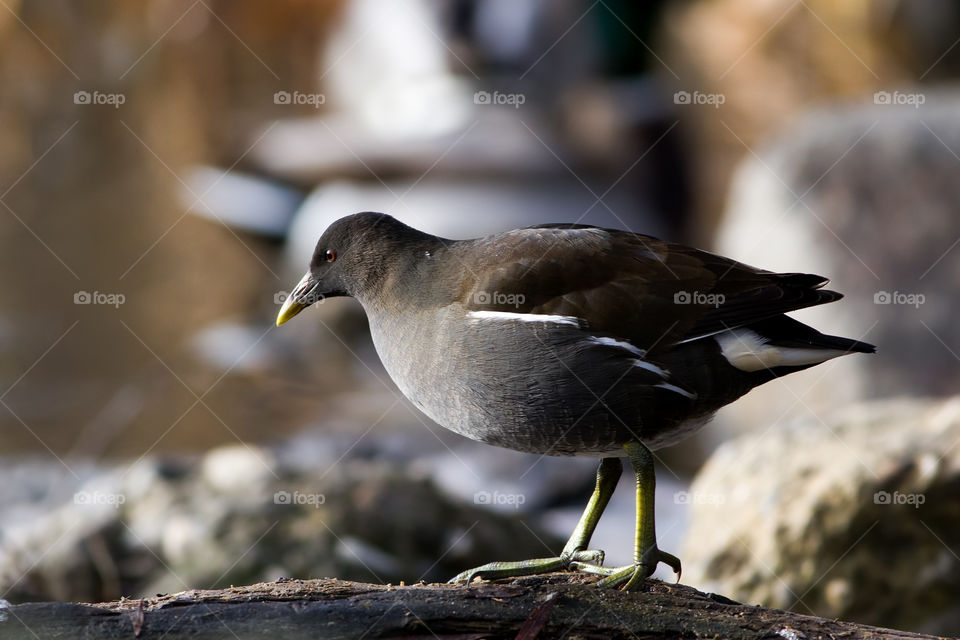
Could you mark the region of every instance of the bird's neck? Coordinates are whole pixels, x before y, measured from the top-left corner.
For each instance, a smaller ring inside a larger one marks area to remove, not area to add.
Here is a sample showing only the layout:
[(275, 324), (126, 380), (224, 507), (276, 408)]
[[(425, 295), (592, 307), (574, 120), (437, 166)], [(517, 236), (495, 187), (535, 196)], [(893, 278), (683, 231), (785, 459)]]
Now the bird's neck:
[(448, 240), (425, 234), (413, 237), (407, 236), (402, 243), (388, 243), (387, 251), (381, 251), (376, 262), (361, 275), (356, 296), (370, 317), (383, 314), (394, 315), (417, 311), (449, 302), (454, 295), (454, 273), (444, 273), (439, 264), (450, 264), (439, 259), (449, 253), (458, 241)]

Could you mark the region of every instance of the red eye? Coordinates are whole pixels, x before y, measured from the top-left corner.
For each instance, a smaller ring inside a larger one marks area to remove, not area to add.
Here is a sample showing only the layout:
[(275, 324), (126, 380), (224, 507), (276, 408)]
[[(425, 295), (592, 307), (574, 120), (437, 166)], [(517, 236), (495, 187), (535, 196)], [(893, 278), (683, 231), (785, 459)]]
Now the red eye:
[(326, 261), (329, 262), (333, 262), (336, 260), (336, 256), (335, 252), (331, 250), (327, 250), (325, 254)]

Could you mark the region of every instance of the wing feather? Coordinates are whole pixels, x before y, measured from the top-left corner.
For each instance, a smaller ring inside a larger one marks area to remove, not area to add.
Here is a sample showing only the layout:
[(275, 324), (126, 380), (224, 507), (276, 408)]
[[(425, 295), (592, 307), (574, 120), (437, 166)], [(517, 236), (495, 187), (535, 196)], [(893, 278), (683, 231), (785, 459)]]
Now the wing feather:
[(460, 288), (461, 301), (468, 309), (578, 317), (591, 334), (615, 336), (646, 350), (668, 348), (677, 343), (770, 318), (787, 312), (837, 300), (841, 295), (821, 288), (828, 280), (812, 274), (767, 272), (712, 253), (638, 234), (578, 225), (544, 225), (484, 238), (469, 243), (474, 250), (465, 253), (467, 275)]

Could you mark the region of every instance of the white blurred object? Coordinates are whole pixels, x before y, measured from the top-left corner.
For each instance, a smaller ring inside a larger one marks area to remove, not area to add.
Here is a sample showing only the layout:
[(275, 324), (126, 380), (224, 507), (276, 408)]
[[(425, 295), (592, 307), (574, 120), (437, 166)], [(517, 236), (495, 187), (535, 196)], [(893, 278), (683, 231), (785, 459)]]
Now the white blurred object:
[(564, 144), (546, 132), (536, 115), (528, 110), (521, 113), (511, 106), (483, 105), (475, 111), (469, 124), (443, 135), (398, 138), (375, 135), (352, 113), (335, 111), (318, 118), (285, 119), (254, 133), (249, 142), (256, 142), (249, 155), (252, 162), (270, 169), (272, 173), (303, 181), (315, 182), (333, 176), (369, 177), (401, 171), (409, 175), (465, 173), (496, 173), (500, 175), (537, 174), (564, 169), (556, 156), (565, 150)]
[(357, 0), (347, 5), (343, 22), (333, 35), (324, 54), (322, 79), (332, 107), (357, 117), (372, 135), (390, 138), (427, 138), (448, 133), (465, 126), (472, 106), (472, 89), (468, 82), (451, 73), (447, 67), (448, 52), (441, 35), (442, 28), (430, 3), (423, 0)]
[(191, 345), (195, 354), (204, 362), (216, 370), (229, 371), (240, 373), (251, 373), (265, 370), (278, 365), (280, 358), (276, 352), (276, 337), (266, 335), (263, 326), (224, 321), (209, 325), (199, 330), (191, 339)]
[(216, 167), (200, 165), (187, 169), (185, 181), (178, 194), (182, 205), (194, 214), (241, 230), (275, 238), (284, 237), (296, 210), (303, 199), (302, 195), (294, 190), (277, 184), (261, 177), (221, 169)]
[(274, 470), (276, 462), (272, 453), (266, 449), (252, 444), (242, 443), (218, 447), (205, 455), (200, 466), (203, 480), (216, 491), (230, 493), (237, 493), (250, 496), (255, 500), (261, 499), (258, 494), (266, 491), (265, 487), (270, 480), (278, 477)]

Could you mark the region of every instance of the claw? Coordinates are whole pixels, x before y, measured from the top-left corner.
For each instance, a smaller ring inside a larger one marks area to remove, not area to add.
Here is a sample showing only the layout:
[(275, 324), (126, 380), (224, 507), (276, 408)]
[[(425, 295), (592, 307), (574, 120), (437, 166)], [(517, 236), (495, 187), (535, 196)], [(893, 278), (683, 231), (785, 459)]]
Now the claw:
[(625, 591), (635, 590), (646, 578), (651, 576), (659, 563), (663, 563), (671, 567), (679, 579), (682, 570), (680, 560), (674, 555), (662, 551), (654, 547), (644, 553), (640, 562), (617, 568), (612, 568), (600, 574), (607, 576), (595, 584), (601, 588), (616, 588), (622, 585)]
[(659, 555), (659, 561), (669, 566), (677, 576), (677, 582), (679, 585), (682, 573), (682, 566), (679, 558), (666, 552), (658, 551)]

